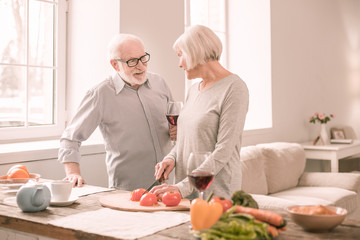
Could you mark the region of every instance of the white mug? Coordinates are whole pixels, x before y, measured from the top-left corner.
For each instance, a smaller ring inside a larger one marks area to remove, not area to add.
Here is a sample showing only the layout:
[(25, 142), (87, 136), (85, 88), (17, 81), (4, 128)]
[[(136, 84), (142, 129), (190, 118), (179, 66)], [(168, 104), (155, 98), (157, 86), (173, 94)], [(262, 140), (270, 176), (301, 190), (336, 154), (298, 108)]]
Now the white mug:
[(59, 202), (68, 201), (71, 194), (72, 188), (72, 182), (65, 180), (55, 180), (50, 183), (50, 189), (52, 197), (51, 200), (57, 202)]

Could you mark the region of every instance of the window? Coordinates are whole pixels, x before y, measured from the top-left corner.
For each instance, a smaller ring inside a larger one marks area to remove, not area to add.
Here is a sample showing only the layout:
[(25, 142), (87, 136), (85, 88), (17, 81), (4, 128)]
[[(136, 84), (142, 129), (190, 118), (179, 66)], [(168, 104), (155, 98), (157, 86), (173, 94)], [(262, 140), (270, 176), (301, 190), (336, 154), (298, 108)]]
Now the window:
[(0, 28), (1, 32), (0, 45), (0, 140), (33, 139), (59, 135), (64, 130), (65, 120), (65, 74), (66, 12), (66, 0), (0, 0)]
[[(223, 52), (220, 61), (223, 66), (227, 66), (226, 62), (227, 56), (227, 44), (225, 14), (225, 0), (185, 0), (186, 7), (185, 14), (186, 12), (185, 21), (185, 28), (190, 26), (199, 24), (207, 26), (211, 28), (219, 37), (223, 44)], [(190, 85), (200, 81), (200, 79), (194, 79), (194, 80), (185, 82), (186, 86), (186, 89), (189, 89)]]
[[(246, 83), (249, 89), (250, 96), (249, 107), (245, 125), (245, 130), (252, 130), (272, 128), (271, 82), (271, 50), (270, 27), (270, 1), (266, 0), (238, 1), (239, 0), (186, 0), (185, 3), (186, 8), (185, 27), (197, 24), (205, 25), (212, 28), (222, 41), (223, 45), (223, 53), (220, 61), (222, 65), (232, 72), (240, 76)], [(199, 80), (193, 80), (193, 83)]]

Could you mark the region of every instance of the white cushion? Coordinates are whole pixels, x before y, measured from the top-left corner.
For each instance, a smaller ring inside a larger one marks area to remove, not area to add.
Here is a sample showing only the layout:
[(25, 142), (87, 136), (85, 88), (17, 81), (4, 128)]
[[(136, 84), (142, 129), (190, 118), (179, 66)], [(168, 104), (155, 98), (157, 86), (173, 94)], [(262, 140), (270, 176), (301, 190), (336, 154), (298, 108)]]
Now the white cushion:
[(333, 187), (297, 187), (290, 189), (269, 195), (270, 196), (283, 199), (290, 201), (296, 202), (297, 205), (315, 205), (319, 204), (324, 205), (333, 205), (347, 209), (349, 213), (355, 210), (357, 203), (357, 195), (355, 192), (344, 189)]
[(304, 172), (300, 178), (298, 186), (305, 186), (328, 187), (336, 187), (349, 190), (356, 192), (360, 192), (360, 174), (354, 173), (344, 173), (324, 172)]
[(277, 143), (258, 144), (257, 147), (260, 148), (264, 159), (265, 174), (267, 181), (268, 193), (274, 193), (297, 186), (299, 179), (305, 168), (306, 159), (305, 158), (305, 153), (301, 145), (296, 143), (291, 143), (275, 142)]
[(267, 185), (264, 169), (263, 159), (260, 152), (258, 148), (254, 146), (250, 146), (241, 148), (241, 153), (240, 157), (241, 163), (240, 162), (242, 177), (241, 189), (247, 193), (260, 194), (268, 194)]
[(260, 209), (272, 209), (270, 210), (279, 209), (285, 209), (290, 206), (297, 205), (297, 202), (295, 201), (284, 199), (267, 195), (255, 194), (251, 194), (251, 195), (256, 202), (257, 202)]

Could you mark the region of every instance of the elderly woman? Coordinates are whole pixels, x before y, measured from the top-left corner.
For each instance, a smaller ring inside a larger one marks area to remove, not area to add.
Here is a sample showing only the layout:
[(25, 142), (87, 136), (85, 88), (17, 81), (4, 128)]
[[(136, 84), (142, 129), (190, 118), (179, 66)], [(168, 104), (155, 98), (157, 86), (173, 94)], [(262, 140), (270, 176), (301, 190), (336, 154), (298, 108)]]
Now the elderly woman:
[(150, 190), (160, 198), (167, 191), (180, 192), (182, 196), (192, 198), (196, 196), (193, 188), (188, 181), (186, 170), (188, 158), (191, 152), (211, 152), (211, 156), (207, 161), (213, 161), (215, 166), (215, 178), (210, 187), (216, 195), (230, 198), (233, 192), (240, 189), (241, 178), (240, 173), (240, 153), (244, 123), (248, 109), (249, 96), (247, 87), (243, 80), (223, 67), (219, 62), (222, 50), (222, 45), (220, 40), (212, 30), (205, 26), (197, 25), (191, 27), (177, 39), (173, 46), (179, 58), (179, 66), (185, 70), (187, 79), (201, 78), (200, 82), (193, 85), (189, 90), (185, 103), (178, 120), (178, 132), (176, 145), (172, 150), (155, 168), (155, 176), (158, 180), (163, 173), (166, 180), (171, 172), (175, 167), (175, 185), (162, 184)]

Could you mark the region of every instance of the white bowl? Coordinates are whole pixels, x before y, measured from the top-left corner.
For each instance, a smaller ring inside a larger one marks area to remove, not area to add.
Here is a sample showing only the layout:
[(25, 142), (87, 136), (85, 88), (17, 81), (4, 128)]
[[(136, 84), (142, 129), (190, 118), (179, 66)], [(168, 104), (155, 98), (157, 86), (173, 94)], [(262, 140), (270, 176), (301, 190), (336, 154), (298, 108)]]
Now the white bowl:
[(286, 209), (291, 219), (297, 224), (307, 231), (314, 232), (321, 232), (330, 231), (343, 222), (347, 214), (347, 210), (339, 207), (331, 206), (326, 206), (326, 208), (336, 213), (336, 215), (317, 215), (313, 214), (313, 215), (296, 212), (299, 208), (308, 207), (313, 207), (316, 205), (298, 205), (296, 206), (291, 206)]

